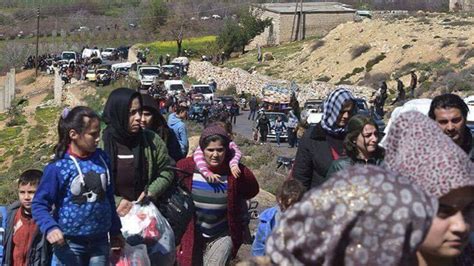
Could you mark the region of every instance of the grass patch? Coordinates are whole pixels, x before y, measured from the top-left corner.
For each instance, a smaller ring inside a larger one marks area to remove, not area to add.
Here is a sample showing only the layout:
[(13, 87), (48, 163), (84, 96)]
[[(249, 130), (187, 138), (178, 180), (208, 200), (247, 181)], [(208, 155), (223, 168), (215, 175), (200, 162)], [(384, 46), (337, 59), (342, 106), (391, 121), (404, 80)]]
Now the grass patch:
[(364, 44), (359, 46), (351, 48), (351, 52), (350, 50), (351, 55), (351, 59), (353, 60), (358, 57), (367, 52), (371, 49), (371, 46), (367, 44)]
[(33, 76), (29, 76), (21, 81), (20, 84), (23, 85), (28, 85), (34, 83), (36, 81), (36, 77), (32, 75)]
[(402, 46), (402, 50), (403, 48), (404, 50), (412, 47), (412, 45), (408, 44), (406, 44)]
[(331, 80), (331, 78), (327, 76), (320, 76), (322, 77), (318, 77), (316, 80), (316, 81), (327, 82)]
[(344, 81), (346, 81), (353, 76), (364, 71), (366, 69), (363, 67), (356, 67), (356, 69), (355, 67), (351, 73), (348, 73), (340, 79), (340, 81), (336, 84), (343, 84)]
[(365, 67), (366, 71), (366, 72), (370, 72), (374, 66), (386, 58), (386, 55), (383, 53), (381, 53), (381, 54), (372, 59), (367, 62)]
[(7, 114), (5, 113), (0, 113), (0, 121), (5, 121), (7, 118)]
[(0, 131), (0, 138), (4, 144), (1, 145), (10, 145), (8, 142), (18, 137), (22, 130), (21, 127), (6, 127), (5, 129)]
[[(149, 56), (152, 61), (157, 61), (160, 55), (163, 55), (164, 58), (166, 54), (176, 55), (177, 51), (177, 46), (176, 41), (156, 41), (154, 42), (140, 45), (140, 48), (144, 49), (148, 47), (150, 50), (150, 54)], [(197, 38), (184, 39), (182, 43), (182, 50), (186, 49), (187, 50), (199, 53), (199, 52), (207, 49), (211, 45), (216, 42), (217, 36), (209, 35), (210, 36), (196, 37)]]

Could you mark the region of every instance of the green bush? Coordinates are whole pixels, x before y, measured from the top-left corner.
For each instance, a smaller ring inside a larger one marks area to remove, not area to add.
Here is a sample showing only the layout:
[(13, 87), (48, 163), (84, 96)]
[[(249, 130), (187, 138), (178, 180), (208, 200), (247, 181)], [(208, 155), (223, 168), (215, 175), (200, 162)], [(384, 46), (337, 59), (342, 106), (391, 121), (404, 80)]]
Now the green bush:
[(366, 72), (370, 72), (374, 66), (386, 58), (386, 57), (385, 53), (381, 53), (381, 54), (372, 59), (367, 62), (365, 67), (366, 71)]
[(350, 54), (351, 52), (351, 58), (352, 60), (358, 57), (367, 52), (371, 49), (371, 46), (368, 44), (364, 44), (359, 46), (351, 48)]

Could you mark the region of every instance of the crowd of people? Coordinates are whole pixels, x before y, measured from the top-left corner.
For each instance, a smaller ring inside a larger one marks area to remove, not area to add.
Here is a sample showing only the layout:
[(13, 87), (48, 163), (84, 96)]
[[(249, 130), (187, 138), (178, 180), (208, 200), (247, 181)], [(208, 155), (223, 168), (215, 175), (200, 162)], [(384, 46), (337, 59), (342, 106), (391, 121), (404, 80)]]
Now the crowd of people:
[[(4, 256), (2, 265), (49, 265), (54, 262), (60, 265), (110, 265), (109, 252), (120, 252), (129, 240), (122, 235), (121, 221), (135, 206), (153, 203), (160, 210), (167, 204), (183, 212), (180, 220), (164, 214), (174, 232), (176, 244), (174, 265), (227, 265), (245, 241), (252, 241), (252, 258), (243, 258), (253, 265), (473, 265), (474, 240), (471, 233), (474, 209), (474, 175), (472, 162), (474, 158), (472, 135), (466, 124), (468, 107), (459, 96), (452, 94), (439, 95), (433, 99), (428, 116), (415, 112), (406, 112), (395, 119), (382, 148), (380, 132), (373, 118), (356, 114), (355, 98), (349, 90), (341, 88), (332, 91), (325, 100), (321, 122), (305, 130), (298, 142), (293, 138), (288, 145), (297, 148), (295, 163), (288, 177), (277, 190), (274, 206), (262, 212), (254, 239), (248, 239), (247, 201), (259, 193), (259, 185), (252, 171), (242, 163), (243, 153), (233, 139), (233, 124), (228, 113), (209, 117), (200, 135), (198, 148), (190, 150), (186, 125), (188, 106), (178, 101), (168, 114), (164, 114), (154, 98), (128, 88), (119, 88), (110, 93), (101, 116), (86, 106), (66, 108), (59, 114), (58, 137), (54, 158), (43, 170), (27, 169), (18, 177), (18, 201), (9, 206), (8, 225), (4, 241)], [(286, 128), (295, 134), (299, 119), (292, 109), (285, 125), (278, 117), (273, 127), (277, 133)], [(187, 208), (165, 198), (178, 187), (181, 191), (179, 197), (189, 197), (194, 208)], [(254, 96), (249, 102), (250, 110), (248, 118), (254, 121), (258, 106)], [(268, 131), (270, 126), (263, 112), (258, 120), (258, 130)], [(160, 257), (148, 249), (151, 265), (160, 265)], [(106, 125), (101, 133), (101, 122)]]

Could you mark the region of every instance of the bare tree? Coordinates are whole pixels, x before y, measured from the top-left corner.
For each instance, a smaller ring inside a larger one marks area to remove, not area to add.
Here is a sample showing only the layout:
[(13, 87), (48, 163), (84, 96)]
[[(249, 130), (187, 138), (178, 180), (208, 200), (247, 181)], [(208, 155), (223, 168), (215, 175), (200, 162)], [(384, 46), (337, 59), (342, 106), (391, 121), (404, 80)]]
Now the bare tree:
[(182, 43), (184, 38), (189, 35), (189, 33), (196, 29), (196, 24), (195, 20), (191, 20), (189, 9), (188, 5), (184, 2), (178, 2), (173, 5), (172, 14), (168, 18), (166, 29), (164, 33), (169, 36), (176, 41), (177, 47), (177, 57), (181, 56), (182, 52)]

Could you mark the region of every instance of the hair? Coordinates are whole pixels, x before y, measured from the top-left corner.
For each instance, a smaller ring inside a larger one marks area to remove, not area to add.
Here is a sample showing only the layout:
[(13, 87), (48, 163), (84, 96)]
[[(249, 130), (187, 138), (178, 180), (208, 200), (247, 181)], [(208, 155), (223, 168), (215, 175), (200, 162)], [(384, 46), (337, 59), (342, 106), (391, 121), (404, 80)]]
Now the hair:
[[(354, 115), (348, 122), (346, 134), (343, 145), (346, 152), (347, 156), (354, 160), (356, 159), (359, 152), (357, 146), (355, 142), (358, 136), (362, 133), (365, 126), (370, 125), (375, 126), (377, 133), (379, 130), (378, 126), (372, 118), (367, 116), (361, 115)], [(376, 153), (382, 151), (378, 146)]]
[(151, 107), (145, 106), (141, 110), (146, 110), (151, 112), (152, 116), (152, 120), (150, 125), (149, 125), (148, 129), (153, 131), (158, 134), (165, 143), (167, 143), (169, 137), (170, 131), (170, 129), (167, 124), (166, 120), (161, 113), (160, 113), (155, 109)]
[(185, 111), (188, 111), (189, 108), (187, 106), (179, 105), (176, 107), (175, 113), (178, 114), (179, 114)]
[(428, 115), (431, 119), (435, 120), (436, 117), (434, 111), (439, 108), (443, 109), (456, 108), (460, 110), (464, 118), (465, 119), (466, 119), (469, 111), (469, 108), (465, 102), (459, 96), (455, 94), (448, 93), (446, 94), (439, 95), (435, 97), (434, 97), (431, 103)]
[(220, 141), (225, 149), (227, 150), (229, 145), (228, 140), (229, 139), (225, 139), (223, 136), (219, 135), (213, 135), (206, 137), (203, 141), (203, 146), (200, 148), (203, 150), (208, 147), (210, 143), (216, 141)]
[(305, 191), (305, 189), (301, 182), (295, 179), (288, 179), (283, 182), (277, 189), (276, 194), (276, 198), (279, 205), (282, 210), (284, 210), (288, 208), (295, 203), (299, 201), (302, 197)]
[(38, 186), (39, 183), (43, 174), (43, 172), (39, 170), (35, 169), (30, 169), (28, 170), (27, 170), (22, 173), (21, 174), (18, 179), (18, 187), (24, 185)]
[(228, 137), (232, 136), (233, 132), (233, 128), (232, 123), (228, 120), (224, 120), (226, 121), (213, 121), (209, 123), (207, 127), (215, 126), (219, 126), (223, 128), (227, 133), (230, 136)]
[[(55, 156), (54, 160), (58, 160), (62, 158), (67, 150), (68, 146), (71, 142), (69, 134), (70, 130), (75, 130), (78, 134), (82, 134), (87, 128), (92, 120), (96, 119), (100, 121), (100, 118), (95, 111), (88, 107), (82, 106), (78, 106), (68, 111), (66, 108), (63, 112), (59, 120), (58, 125), (58, 134), (59, 138), (58, 142), (55, 147)], [(87, 123), (84, 119), (86, 117), (90, 119)]]

